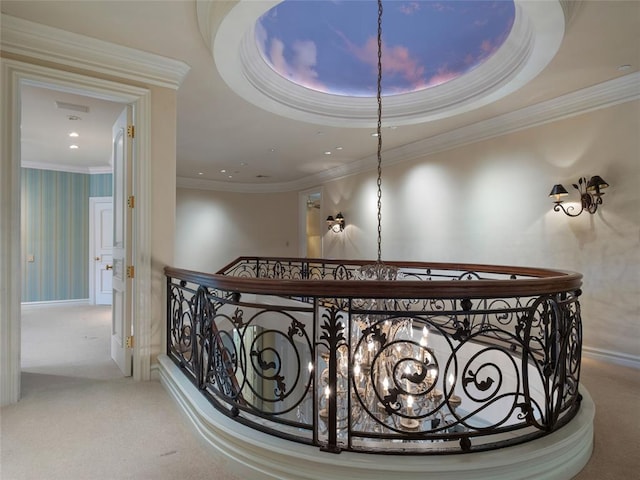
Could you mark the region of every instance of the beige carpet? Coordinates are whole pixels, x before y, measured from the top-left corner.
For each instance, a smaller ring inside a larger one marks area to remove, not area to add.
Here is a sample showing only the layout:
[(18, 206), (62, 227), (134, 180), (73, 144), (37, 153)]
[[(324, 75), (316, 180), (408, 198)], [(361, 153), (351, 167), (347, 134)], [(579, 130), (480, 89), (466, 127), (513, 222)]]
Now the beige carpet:
[[(159, 382), (138, 383), (123, 377), (109, 355), (110, 308), (106, 307), (74, 306), (28, 307), (23, 310), (23, 398), (19, 403), (0, 409), (0, 479), (5, 480), (43, 480), (182, 479), (236, 480), (225, 468), (225, 460), (214, 456), (204, 449)], [(636, 412), (640, 402), (640, 371), (586, 359), (583, 363), (583, 381), (596, 403), (595, 446), (592, 459), (575, 480), (623, 480), (640, 478), (640, 415)]]

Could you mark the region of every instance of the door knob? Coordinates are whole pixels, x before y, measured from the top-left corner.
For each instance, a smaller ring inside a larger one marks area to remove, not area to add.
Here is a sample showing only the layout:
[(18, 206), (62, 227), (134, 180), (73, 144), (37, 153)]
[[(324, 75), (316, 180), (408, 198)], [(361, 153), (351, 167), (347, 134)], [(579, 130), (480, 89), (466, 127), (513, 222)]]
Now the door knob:
[(106, 270), (112, 270), (113, 268), (113, 266), (108, 264), (105, 266)]

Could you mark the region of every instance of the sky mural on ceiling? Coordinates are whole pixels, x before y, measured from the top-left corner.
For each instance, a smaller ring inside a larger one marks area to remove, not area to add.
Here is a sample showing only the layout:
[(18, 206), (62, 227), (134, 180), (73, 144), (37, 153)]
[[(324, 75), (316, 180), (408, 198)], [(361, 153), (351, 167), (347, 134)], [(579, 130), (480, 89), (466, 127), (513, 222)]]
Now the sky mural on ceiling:
[[(364, 97), (377, 95), (377, 2), (370, 0), (343, 1), (335, 0), (285, 0), (267, 12), (257, 21), (255, 32), (258, 47), (267, 64), (282, 77), (305, 87), (325, 93)], [(421, 90), (442, 84), (465, 74), (489, 58), (504, 42), (510, 33), (515, 14), (514, 2), (510, 0), (476, 1), (443, 0), (439, 1), (413, 1), (391, 0), (383, 2), (383, 57), (383, 95), (399, 94)]]

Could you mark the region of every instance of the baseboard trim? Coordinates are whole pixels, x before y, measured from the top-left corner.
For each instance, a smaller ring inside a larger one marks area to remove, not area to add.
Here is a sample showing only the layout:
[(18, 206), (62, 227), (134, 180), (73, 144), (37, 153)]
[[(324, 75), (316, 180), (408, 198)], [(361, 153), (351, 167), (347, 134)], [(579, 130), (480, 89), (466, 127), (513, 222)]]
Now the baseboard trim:
[(632, 368), (640, 369), (640, 357), (608, 350), (589, 347), (583, 347), (583, 357), (604, 361), (605, 362)]
[(160, 371), (160, 367), (158, 363), (153, 363), (150, 367), (150, 380), (155, 381), (160, 381), (161, 377)]
[(21, 305), (23, 308), (28, 307), (49, 306), (64, 305), (72, 305), (76, 304), (81, 305), (91, 305), (91, 302), (89, 298), (83, 299), (76, 299), (58, 300), (44, 301), (22, 302)]
[(158, 357), (158, 365), (161, 382), (209, 453), (219, 460), (222, 467), (241, 478), (256, 480), (319, 480), (388, 479), (392, 477), (408, 480), (422, 480), (427, 477), (442, 480), (567, 480), (573, 478), (589, 460), (593, 447), (593, 424), (596, 406), (584, 386), (579, 387), (583, 397), (579, 412), (574, 419), (557, 432), (537, 440), (499, 450), (469, 454), (419, 457), (385, 455), (382, 459), (378, 455), (343, 452), (339, 455), (323, 453), (318, 448), (284, 440), (249, 428), (232, 420), (216, 410), (168, 357), (163, 354)]

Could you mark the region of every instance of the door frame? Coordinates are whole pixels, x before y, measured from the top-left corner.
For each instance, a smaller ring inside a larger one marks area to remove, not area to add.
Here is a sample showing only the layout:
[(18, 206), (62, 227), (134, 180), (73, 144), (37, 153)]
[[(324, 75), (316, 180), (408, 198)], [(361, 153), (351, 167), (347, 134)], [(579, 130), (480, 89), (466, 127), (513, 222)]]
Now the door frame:
[[(322, 233), (322, 226), (324, 207), (324, 190), (322, 186), (317, 187), (298, 192), (298, 246), (299, 256), (304, 259), (307, 255), (307, 234), (306, 229), (307, 201), (310, 194), (320, 194), (320, 230)], [(324, 254), (324, 235), (321, 235), (321, 258)]]
[(0, 397), (0, 405), (17, 402), (20, 397), (21, 292), (22, 260), (20, 243), (21, 187), (20, 183), (21, 169), (20, 133), (21, 113), (21, 85), (32, 85), (133, 105), (136, 130), (134, 177), (133, 187), (136, 197), (133, 227), (133, 256), (136, 267), (136, 280), (133, 313), (134, 333), (136, 340), (133, 350), (133, 376), (135, 380), (149, 380), (151, 375), (151, 262), (150, 220), (151, 215), (151, 129), (151, 93), (149, 89), (101, 79), (10, 59), (1, 58), (2, 78), (2, 148), (0, 162)]
[(89, 278), (89, 298), (91, 303), (95, 305), (96, 303), (96, 272), (95, 249), (96, 245), (95, 230), (95, 223), (97, 219), (95, 215), (95, 211), (96, 205), (108, 203), (113, 205), (113, 196), (106, 197), (90, 197), (89, 200)]

